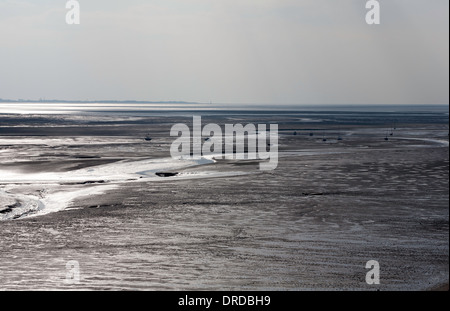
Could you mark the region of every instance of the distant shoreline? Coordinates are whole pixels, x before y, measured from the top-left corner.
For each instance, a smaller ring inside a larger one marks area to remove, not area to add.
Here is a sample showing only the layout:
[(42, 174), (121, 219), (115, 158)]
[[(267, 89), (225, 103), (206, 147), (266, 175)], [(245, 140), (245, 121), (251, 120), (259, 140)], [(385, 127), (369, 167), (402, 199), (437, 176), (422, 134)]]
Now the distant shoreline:
[(4, 99), (0, 98), (0, 103), (37, 103), (41, 104), (64, 103), (75, 104), (73, 103), (86, 104), (104, 104), (108, 103), (127, 104), (176, 104), (199, 105), (217, 106), (218, 105), (232, 105), (255, 106), (275, 106), (290, 107), (294, 106), (311, 108), (314, 107), (344, 107), (348, 108), (353, 107), (449, 107), (449, 103), (441, 104), (380, 104), (348, 103), (334, 103), (330, 104), (324, 103), (319, 104), (303, 103), (239, 103), (235, 102), (231, 103), (223, 102), (197, 102), (173, 100), (167, 101), (134, 100), (74, 100), (44, 99)]
[(197, 102), (175, 101), (148, 101), (126, 100), (84, 100), (86, 101), (78, 100), (56, 100), (58, 99), (52, 100), (25, 100), (21, 99), (17, 100), (5, 99), (0, 99), (0, 103), (49, 103), (47, 104), (56, 103), (117, 103), (148, 104), (202, 104)]

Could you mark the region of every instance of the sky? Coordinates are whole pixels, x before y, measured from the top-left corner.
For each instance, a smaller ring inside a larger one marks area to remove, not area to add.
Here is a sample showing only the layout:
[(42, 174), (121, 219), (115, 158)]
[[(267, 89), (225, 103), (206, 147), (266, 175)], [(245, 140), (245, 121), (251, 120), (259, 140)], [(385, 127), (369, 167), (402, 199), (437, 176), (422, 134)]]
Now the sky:
[(254, 104), (449, 104), (449, 0), (381, 0), (381, 25), (368, 25), (365, 20), (366, 13), (365, 0), (89, 0), (79, 0), (81, 11), (81, 25), (67, 25), (65, 19), (66, 15), (65, 0), (0, 0), (0, 99), (124, 100), (181, 101)]

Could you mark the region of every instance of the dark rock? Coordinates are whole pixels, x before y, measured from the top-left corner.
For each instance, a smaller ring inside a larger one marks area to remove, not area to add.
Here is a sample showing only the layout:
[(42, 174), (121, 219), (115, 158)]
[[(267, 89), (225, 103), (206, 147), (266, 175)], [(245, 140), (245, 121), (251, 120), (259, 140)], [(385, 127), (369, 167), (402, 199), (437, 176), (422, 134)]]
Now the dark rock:
[(87, 181), (79, 183), (80, 184), (84, 185), (87, 184), (95, 184), (97, 183), (102, 184), (106, 182), (104, 180), (100, 180), (98, 181)]
[(178, 172), (156, 172), (155, 174), (160, 177), (172, 177), (178, 175)]

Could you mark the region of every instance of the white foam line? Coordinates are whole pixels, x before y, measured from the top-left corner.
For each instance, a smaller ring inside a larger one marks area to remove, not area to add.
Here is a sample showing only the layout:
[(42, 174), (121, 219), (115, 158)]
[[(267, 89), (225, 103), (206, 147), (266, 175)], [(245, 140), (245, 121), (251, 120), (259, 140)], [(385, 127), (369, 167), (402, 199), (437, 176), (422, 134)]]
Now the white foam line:
[(72, 191), (62, 191), (54, 193), (43, 199), (39, 200), (42, 204), (42, 209), (35, 213), (30, 215), (27, 215), (20, 218), (28, 218), (45, 215), (51, 213), (61, 211), (65, 209), (76, 199), (90, 196), (99, 195), (111, 190), (117, 189), (119, 185), (117, 184), (110, 185), (103, 185), (91, 186), (88, 188), (80, 189)]
[(144, 172), (151, 172), (171, 170), (177, 170), (198, 165), (213, 163), (214, 160), (203, 158), (199, 160), (183, 159), (162, 158), (158, 159), (135, 160), (133, 161), (125, 160), (113, 163), (90, 167), (73, 171), (57, 173), (56, 172), (26, 173), (14, 171), (0, 170), (1, 179), (1, 183), (56, 183), (73, 183), (90, 181), (117, 182), (125, 182), (131, 179), (136, 179), (142, 176), (150, 177)]
[(19, 202), (21, 204), (16, 207), (9, 213), (5, 215), (1, 215), (0, 219), (4, 220), (13, 219), (20, 216), (31, 212), (35, 212), (44, 208), (44, 205), (36, 196), (19, 194), (12, 194), (6, 191), (0, 190), (0, 195), (6, 197), (15, 202)]
[[(215, 172), (205, 172), (190, 174), (184, 174), (171, 178), (162, 178), (152, 174), (157, 171), (176, 170), (215, 162), (212, 156), (202, 158), (198, 160), (186, 159), (175, 160), (171, 158), (138, 160), (139, 161), (124, 161), (97, 166), (64, 173), (54, 173), (50, 172), (29, 174), (17, 172), (0, 171), (2, 178), (2, 183), (11, 184), (41, 184), (81, 182), (92, 181), (105, 181), (109, 184), (103, 184), (77, 185), (83, 189), (68, 191), (59, 191), (42, 198), (30, 195), (12, 194), (8, 192), (1, 192), (10, 198), (14, 198), (22, 202), (21, 213), (26, 212), (27, 209), (33, 213), (19, 218), (26, 218), (39, 216), (63, 210), (70, 206), (71, 202), (77, 199), (84, 197), (101, 195), (106, 192), (119, 188), (122, 183), (162, 180), (181, 179), (191, 179), (232, 176), (245, 174), (242, 172), (229, 172), (225, 173)], [(145, 172), (153, 172), (146, 176)]]
[[(83, 145), (107, 145), (111, 144), (107, 137), (98, 137), (80, 138), (76, 137), (74, 138), (70, 137), (64, 138), (48, 138), (32, 137), (12, 136), (0, 138), (0, 145), (35, 145), (58, 146)], [(125, 138), (119, 139), (115, 138), (114, 144), (132, 144), (140, 141), (143, 139), (135, 138)]]
[(400, 137), (396, 137), (392, 139), (410, 140), (423, 141), (435, 143), (441, 145), (445, 147), (449, 147), (449, 141), (436, 139), (422, 138), (414, 138)]

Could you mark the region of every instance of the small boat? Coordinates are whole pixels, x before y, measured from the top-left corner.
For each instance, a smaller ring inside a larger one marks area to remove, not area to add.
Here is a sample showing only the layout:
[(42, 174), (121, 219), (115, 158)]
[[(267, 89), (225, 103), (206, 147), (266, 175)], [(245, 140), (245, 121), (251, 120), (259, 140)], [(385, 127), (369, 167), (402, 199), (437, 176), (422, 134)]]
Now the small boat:
[(152, 139), (148, 134), (145, 138), (145, 141), (151, 141)]

